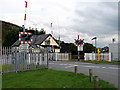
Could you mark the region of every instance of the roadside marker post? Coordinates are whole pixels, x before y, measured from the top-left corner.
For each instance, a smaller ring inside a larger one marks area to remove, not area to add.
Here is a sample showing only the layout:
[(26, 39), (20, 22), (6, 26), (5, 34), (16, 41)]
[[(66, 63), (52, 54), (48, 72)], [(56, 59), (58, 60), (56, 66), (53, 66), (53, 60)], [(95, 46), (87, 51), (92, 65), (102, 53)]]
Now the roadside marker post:
[(98, 84), (99, 80), (98, 76), (95, 76), (94, 85), (95, 90), (99, 89), (98, 88)]
[(99, 60), (99, 47), (97, 51), (98, 53), (98, 62)]
[(77, 66), (74, 67), (75, 74), (77, 77)]
[(91, 76), (93, 75), (92, 72), (93, 74), (92, 69), (89, 69), (89, 78), (91, 83), (93, 81), (93, 77)]

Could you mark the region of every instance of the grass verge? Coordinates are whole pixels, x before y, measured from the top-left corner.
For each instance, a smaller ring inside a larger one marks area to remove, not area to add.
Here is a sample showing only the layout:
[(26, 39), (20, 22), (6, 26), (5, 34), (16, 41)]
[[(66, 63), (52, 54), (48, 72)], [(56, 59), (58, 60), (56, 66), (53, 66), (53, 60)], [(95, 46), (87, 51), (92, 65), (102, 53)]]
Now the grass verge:
[[(89, 81), (89, 77), (83, 74), (78, 74), (76, 77), (75, 74), (72, 72), (62, 71), (58, 71), (46, 69), (40, 69), (42, 70), (30, 71), (24, 72), (20, 72), (16, 74), (17, 73), (12, 73), (4, 74), (2, 77), (2, 87), (5, 88), (94, 88), (94, 82), (90, 83)], [(102, 80), (99, 80), (99, 88), (115, 88), (114, 86)]]

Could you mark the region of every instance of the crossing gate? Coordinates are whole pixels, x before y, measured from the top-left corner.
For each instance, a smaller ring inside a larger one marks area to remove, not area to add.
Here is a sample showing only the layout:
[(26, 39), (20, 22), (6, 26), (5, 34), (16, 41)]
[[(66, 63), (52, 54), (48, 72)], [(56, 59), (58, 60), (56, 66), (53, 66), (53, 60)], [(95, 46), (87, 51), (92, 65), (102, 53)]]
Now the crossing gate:
[(48, 55), (47, 50), (43, 50), (36, 48), (38, 49), (20, 49), (16, 47), (15, 48), (7, 47), (0, 47), (0, 61), (1, 73), (17, 72), (31, 70), (36, 70), (44, 68), (48, 68)]

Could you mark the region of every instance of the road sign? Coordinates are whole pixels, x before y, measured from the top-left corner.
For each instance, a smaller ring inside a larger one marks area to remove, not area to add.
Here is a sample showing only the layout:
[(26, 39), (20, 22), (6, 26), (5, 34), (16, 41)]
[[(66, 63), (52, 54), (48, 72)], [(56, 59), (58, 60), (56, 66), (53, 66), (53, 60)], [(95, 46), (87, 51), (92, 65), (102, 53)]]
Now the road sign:
[(19, 32), (19, 43), (32, 43), (32, 33), (24, 32)]
[(24, 43), (21, 43), (21, 47), (20, 48), (22, 52), (26, 52), (28, 49), (28, 44)]
[(84, 46), (84, 39), (73, 39), (75, 40), (74, 45), (77, 46)]
[(83, 51), (83, 46), (78, 46), (78, 51)]

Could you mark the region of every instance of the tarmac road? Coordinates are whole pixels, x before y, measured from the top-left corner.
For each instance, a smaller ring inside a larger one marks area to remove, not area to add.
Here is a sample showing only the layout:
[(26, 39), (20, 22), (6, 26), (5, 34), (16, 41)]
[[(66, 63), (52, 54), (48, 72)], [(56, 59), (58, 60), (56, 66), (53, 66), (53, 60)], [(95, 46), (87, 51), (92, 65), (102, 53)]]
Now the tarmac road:
[(92, 69), (93, 71), (93, 76), (97, 76), (101, 79), (108, 82), (113, 85), (117, 88), (118, 88), (118, 76), (120, 79), (120, 73), (118, 74), (119, 69), (120, 71), (120, 65), (116, 65), (104, 64), (96, 64), (90, 63), (76, 62), (70, 62), (56, 61), (49, 61), (49, 69), (57, 70), (61, 70), (74, 72), (74, 66), (76, 66), (77, 64), (78, 68), (78, 73), (84, 73), (85, 75), (89, 75), (89, 69)]

